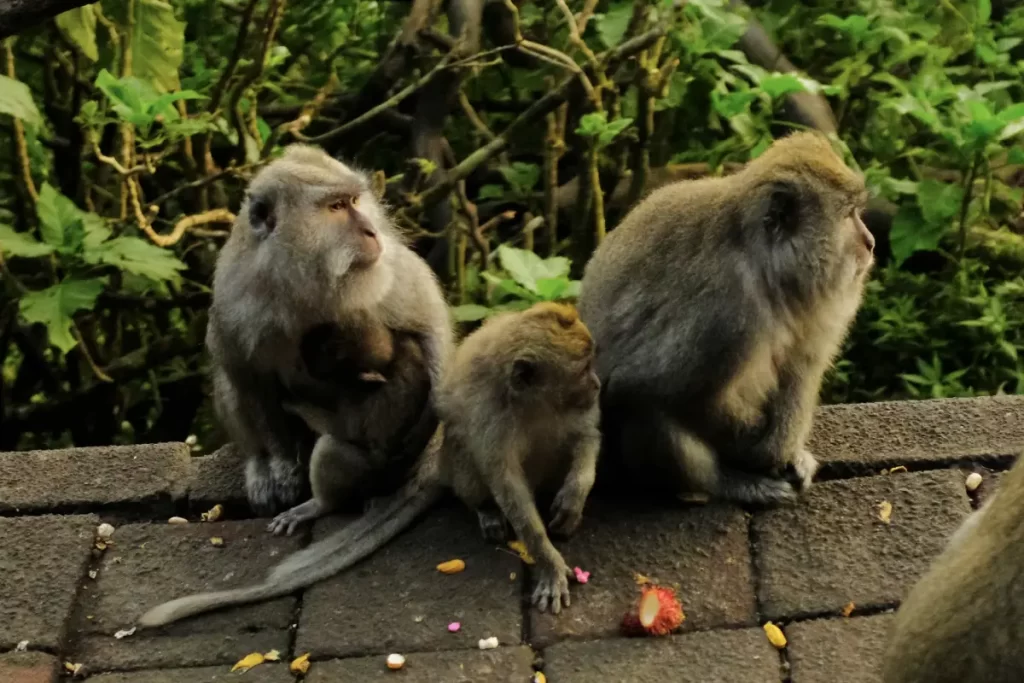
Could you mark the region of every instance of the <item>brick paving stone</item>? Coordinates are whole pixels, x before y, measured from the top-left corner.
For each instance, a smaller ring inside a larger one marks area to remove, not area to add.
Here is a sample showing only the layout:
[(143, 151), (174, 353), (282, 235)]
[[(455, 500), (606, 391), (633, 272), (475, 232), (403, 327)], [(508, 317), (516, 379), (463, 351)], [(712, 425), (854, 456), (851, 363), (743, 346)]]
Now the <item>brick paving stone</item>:
[(33, 649), (57, 650), (62, 643), (75, 598), (77, 583), (85, 574), (98, 520), (94, 515), (46, 516), (24, 518), (0, 518), (0, 635), (0, 650), (12, 649), (21, 641), (28, 640)]
[(760, 627), (748, 629), (699, 632), (656, 638), (621, 638), (591, 641), (566, 641), (546, 649), (544, 653), (544, 672), (549, 683), (718, 683), (776, 683), (781, 681), (779, 656), (769, 643)]
[(98, 674), (88, 677), (88, 683), (228, 683), (240, 681), (247, 683), (294, 683), (295, 679), (290, 675), (287, 665), (283, 664), (263, 664), (247, 671), (243, 674), (231, 673), (229, 667), (180, 668), (155, 671), (139, 671)]
[[(952, 469), (824, 482), (812, 487), (805, 503), (758, 512), (752, 521), (757, 550), (755, 557), (760, 579), (758, 593), (763, 615), (770, 619), (816, 615), (838, 610), (852, 600), (859, 608), (882, 607), (896, 604), (906, 590), (920, 577), (970, 510), (961, 473)], [(885, 500), (893, 505), (889, 525), (879, 519), (879, 504)]]
[(824, 406), (817, 413), (808, 447), (827, 467), (868, 466), (877, 467), (928, 462), (947, 462), (966, 457), (996, 456), (1006, 459), (1016, 456), (1024, 447), (1024, 396), (998, 396), (974, 398), (871, 403)]
[[(445, 649), (477, 648), (478, 639), (496, 636), (502, 644), (519, 644), (522, 630), (521, 601), (523, 566), (516, 556), (482, 540), (475, 516), (459, 505), (453, 504), (431, 511), (425, 518), (366, 560), (336, 576), (312, 587), (305, 593), (296, 646), (296, 652), (312, 652), (314, 658)], [(467, 568), (461, 573), (446, 575), (435, 570), (436, 564), (455, 558), (464, 559)], [(346, 521), (338, 517), (318, 521), (313, 537), (320, 538)], [(458, 633), (449, 633), (447, 625), (458, 620), (462, 627)]]
[(391, 681), (398, 680), (415, 683), (528, 683), (533, 672), (532, 665), (534, 656), (529, 647), (517, 646), (484, 651), (460, 651), (415, 653), (406, 655), (406, 663), (400, 672), (389, 670), (386, 665), (386, 655), (314, 662), (306, 679), (306, 683), (336, 683), (340, 681)]
[(652, 506), (594, 499), (587, 504), (583, 524), (569, 540), (555, 541), (570, 567), (578, 566), (592, 573), (587, 584), (581, 585), (571, 581), (572, 605), (557, 616), (529, 609), (531, 644), (541, 647), (566, 637), (596, 638), (618, 634), (623, 616), (639, 594), (635, 576), (638, 572), (658, 583), (676, 586), (686, 617), (684, 629), (706, 629), (723, 626), (750, 625), (756, 622), (755, 603), (746, 514), (737, 507), (718, 505), (691, 507)]
[(881, 660), (888, 637), (888, 633), (892, 620), (891, 613), (864, 617), (822, 619), (790, 624), (784, 628), (788, 642), (787, 651), (790, 667), (792, 683), (867, 683), (881, 683)]
[[(266, 532), (267, 519), (240, 522), (191, 523), (183, 526), (161, 523), (124, 525), (114, 532), (114, 545), (105, 550), (95, 581), (85, 580), (75, 621), (75, 636), (107, 638), (108, 644), (86, 637), (75, 649), (94, 658), (86, 661), (92, 670), (108, 670), (159, 661), (156, 649), (196, 647), (191, 653), (180, 655), (196, 665), (218, 664), (261, 647), (285, 649), (285, 635), (292, 622), (297, 599), (292, 596), (196, 616), (156, 630), (141, 631), (118, 641), (111, 636), (119, 630), (129, 628), (144, 611), (162, 602), (191, 593), (245, 585), (262, 579), (268, 569), (300, 546), (299, 537), (277, 538)], [(215, 547), (209, 540), (214, 537), (223, 538), (223, 547)], [(155, 650), (147, 656), (142, 650), (147, 646)]]
[(227, 508), (239, 509), (244, 512), (248, 510), (244, 486), (244, 457), (232, 444), (228, 444), (209, 455), (191, 458), (191, 480), (189, 488), (189, 502), (193, 510), (206, 509), (218, 503), (222, 504)]
[(77, 510), (97, 506), (124, 504), (168, 505), (184, 496), (190, 475), (188, 447), (180, 442), (131, 446), (113, 446), (0, 453), (0, 512), (33, 512), (49, 510)]
[(0, 683), (57, 683), (60, 664), (56, 658), (51, 655), (40, 652), (13, 652), (0, 655)]
[(107, 634), (83, 636), (70, 651), (70, 658), (103, 670), (128, 670), (220, 665), (230, 666), (251, 652), (287, 651), (290, 643), (290, 633), (286, 630), (268, 630), (252, 633), (214, 632), (186, 635), (148, 637), (143, 631), (119, 640)]

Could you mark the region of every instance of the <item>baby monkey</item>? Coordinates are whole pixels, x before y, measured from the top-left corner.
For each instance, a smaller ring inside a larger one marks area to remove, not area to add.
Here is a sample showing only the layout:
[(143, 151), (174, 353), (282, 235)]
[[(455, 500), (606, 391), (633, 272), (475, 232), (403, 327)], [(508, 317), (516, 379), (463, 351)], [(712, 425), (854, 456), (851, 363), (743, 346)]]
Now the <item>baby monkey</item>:
[[(568, 565), (549, 539), (548, 532), (567, 535), (577, 528), (594, 481), (600, 444), (598, 395), (601, 386), (593, 367), (595, 346), (590, 334), (572, 306), (543, 302), (521, 312), (507, 312), (492, 317), (465, 339), (454, 355), (437, 391), (437, 410), (443, 426), (434, 432), (416, 467), (415, 475), (394, 495), (352, 523), (284, 560), (259, 585), (180, 598), (151, 609), (140, 620), (140, 626), (151, 627), (217, 608), (279, 597), (331, 576), (373, 553), (411, 524), (450, 489), (477, 514), (486, 539), (502, 538), (507, 520), (535, 560), (536, 578), (532, 601), (539, 609), (557, 613), (570, 604)], [(552, 502), (547, 530), (536, 502), (551, 495)], [(380, 389), (398, 384), (394, 372)]]
[(882, 682), (890, 683), (1018, 683), (1024, 669), (1024, 542), (1024, 459), (1019, 459), (1003, 477), (998, 491), (965, 520), (927, 572), (911, 590), (895, 616), (883, 662)]
[(276, 516), (268, 527), (274, 533), (291, 535), (298, 524), (331, 513), (352, 500), (369, 501), (372, 496), (393, 492), (401, 483), (437, 428), (436, 414), (429, 402), (431, 382), (423, 350), (412, 335), (393, 332), (367, 311), (348, 314), (342, 325), (320, 325), (305, 334), (300, 344), (300, 356), (307, 372), (334, 388), (328, 399), (316, 400), (313, 394), (305, 394), (305, 400), (286, 401), (283, 409), (302, 418), (319, 437), (313, 449), (309, 465), (311, 499)]

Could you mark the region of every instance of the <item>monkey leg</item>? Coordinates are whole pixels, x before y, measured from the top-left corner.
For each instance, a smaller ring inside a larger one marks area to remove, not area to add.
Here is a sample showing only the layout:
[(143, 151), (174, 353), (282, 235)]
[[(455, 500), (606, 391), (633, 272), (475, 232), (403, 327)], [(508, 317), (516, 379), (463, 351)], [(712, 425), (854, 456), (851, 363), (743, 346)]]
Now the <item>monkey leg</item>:
[(480, 529), (485, 541), (496, 543), (505, 543), (508, 539), (507, 526), (507, 522), (502, 512), (493, 501), (488, 501), (475, 509), (478, 519)]
[(554, 498), (551, 509), (552, 517), (548, 527), (552, 533), (567, 536), (573, 533), (578, 527), (582, 519), (583, 509), (595, 482), (598, 456), (600, 449), (600, 435), (586, 435), (580, 437), (574, 442), (570, 469), (561, 488)]
[(505, 457), (506, 467), (490, 467), (483, 473), (496, 502), (522, 542), (536, 561), (535, 569), (536, 577), (532, 601), (542, 612), (549, 608), (554, 614), (560, 613), (562, 606), (570, 606), (569, 582), (570, 570), (562, 556), (549, 539), (518, 457), (512, 453)]
[(312, 521), (333, 511), (354, 494), (370, 472), (371, 468), (362, 449), (350, 443), (341, 442), (328, 435), (322, 435), (314, 447), (310, 462), (310, 483), (312, 491), (311, 499), (276, 516), (268, 526), (268, 530), (277, 535), (291, 535), (297, 526), (305, 522)]

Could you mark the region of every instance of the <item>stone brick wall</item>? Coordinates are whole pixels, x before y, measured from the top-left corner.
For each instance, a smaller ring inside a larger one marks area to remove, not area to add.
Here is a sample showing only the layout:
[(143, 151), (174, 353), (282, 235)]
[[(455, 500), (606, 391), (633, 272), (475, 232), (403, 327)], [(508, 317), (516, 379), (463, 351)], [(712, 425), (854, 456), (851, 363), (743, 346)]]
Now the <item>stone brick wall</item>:
[[(672, 506), (592, 500), (578, 535), (559, 545), (569, 562), (593, 573), (588, 584), (573, 586), (573, 605), (556, 618), (525, 608), (530, 569), (509, 551), (481, 541), (472, 516), (455, 504), (444, 504), (369, 560), (300, 594), (187, 620), (161, 630), (114, 637), (149, 606), (186, 593), (253, 582), (288, 553), (349, 520), (327, 519), (293, 538), (273, 538), (265, 530), (267, 520), (246, 519), (240, 457), (230, 445), (209, 456), (193, 457), (183, 443), (0, 454), (0, 683), (55, 682), (68, 661), (97, 683), (195, 683), (236, 679), (230, 666), (249, 652), (279, 650), (284, 663), (261, 665), (243, 676), (258, 683), (295, 680), (287, 669), (288, 658), (309, 652), (314, 663), (306, 680), (527, 681), (540, 668), (552, 683), (610, 681), (706, 681), (800, 683), (874, 683), (890, 613), (977, 500), (991, 492), (999, 474), (1024, 446), (1024, 396), (824, 407), (816, 421), (810, 448), (824, 464), (818, 482), (801, 505), (760, 511), (721, 504)], [(677, 588), (686, 616), (681, 633), (664, 638), (628, 639), (618, 636), (618, 622), (637, 592), (636, 573)], [(769, 619), (782, 626), (789, 642), (781, 652), (771, 647), (760, 626)], [(442, 576), (433, 567), (456, 556), (466, 560), (466, 572)], [(390, 651), (406, 655), (406, 671), (396, 675), (383, 665)], [(968, 496), (963, 479), (970, 470), (984, 474), (982, 488)], [(227, 511), (222, 521), (200, 522), (200, 514), (219, 502)], [(116, 527), (111, 543), (97, 544), (96, 527), (103, 521)], [(480, 652), (477, 641), (494, 635), (502, 646)], [(878, 505), (885, 500), (893, 507), (888, 524), (880, 519)], [(171, 515), (188, 517), (189, 525), (167, 524)], [(454, 620), (463, 625), (456, 634), (446, 628)]]

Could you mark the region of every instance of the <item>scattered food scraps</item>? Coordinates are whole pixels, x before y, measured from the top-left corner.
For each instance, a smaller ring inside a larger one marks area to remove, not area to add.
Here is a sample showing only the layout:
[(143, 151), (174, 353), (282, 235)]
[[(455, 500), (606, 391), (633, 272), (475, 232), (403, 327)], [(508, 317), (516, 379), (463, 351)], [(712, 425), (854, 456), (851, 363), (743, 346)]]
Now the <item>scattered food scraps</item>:
[(203, 522), (215, 522), (223, 515), (223, 507), (221, 504), (217, 504), (212, 508), (200, 516)]
[(134, 634), (136, 630), (136, 626), (131, 628), (117, 631), (113, 636), (117, 639), (122, 639), (126, 637)]
[(453, 622), (448, 625), (448, 631), (453, 633), (458, 632), (461, 628), (460, 622)]
[(418, 615), (413, 618), (413, 619), (415, 623), (422, 623), (425, 617), (422, 615)]
[(634, 579), (637, 585), (643, 585), (652, 583), (650, 578), (638, 572), (634, 572)]
[(210, 541), (213, 546), (220, 547), (224, 547), (224, 542), (223, 538), (219, 537), (210, 537)]
[(784, 648), (787, 644), (787, 641), (781, 629), (770, 621), (763, 625), (763, 628), (769, 641), (775, 648), (780, 649)]
[(542, 672), (535, 672), (532, 678), (531, 683), (546, 683), (547, 680), (545, 674)]
[(584, 584), (588, 583), (590, 575), (590, 572), (584, 571), (578, 566), (573, 569), (576, 579), (579, 583)]
[(168, 519), (168, 524), (187, 524), (188, 520), (184, 518), (177, 516), (172, 517)]
[(965, 481), (966, 488), (968, 492), (973, 492), (978, 489), (982, 482), (982, 475), (976, 472), (973, 472), (968, 475)]
[(904, 473), (908, 472), (907, 466), (899, 465), (901, 466), (896, 466), (889, 469), (888, 472), (889, 474), (900, 473), (900, 472)]
[(275, 662), (280, 661), (280, 655), (279, 651), (275, 649), (268, 652), (264, 654), (264, 660), (269, 661)]
[(96, 570), (89, 570), (88, 575), (91, 579), (95, 580), (96, 579), (98, 575), (98, 571)]
[(265, 660), (264, 654), (257, 652), (253, 652), (241, 659), (232, 667), (231, 671), (240, 671), (244, 672), (263, 663)]
[(28, 640), (24, 640), (17, 643), (16, 648), (16, 652), (23, 652), (27, 651), (30, 641)]
[(517, 576), (515, 572), (511, 572), (509, 577), (511, 581), (515, 581)]
[(394, 653), (389, 655), (388, 656), (386, 661), (388, 669), (397, 670), (403, 668), (405, 661), (405, 657), (400, 654)]
[(666, 635), (677, 629), (685, 619), (681, 604), (676, 597), (673, 589), (652, 584), (645, 584), (641, 589), (641, 596), (639, 600), (624, 617), (621, 626), (627, 635)]
[(482, 650), (491, 649), (497, 648), (499, 644), (498, 638), (493, 636), (486, 639), (480, 639), (478, 642), (478, 648)]
[(879, 518), (884, 524), (890, 524), (893, 507), (891, 503), (884, 500), (878, 504), (879, 514)]
[(98, 550), (103, 551), (107, 548), (107, 542), (101, 541), (97, 541), (95, 544), (95, 548)]
[(293, 660), (290, 664), (289, 669), (292, 674), (303, 674), (307, 673), (310, 667), (309, 657), (310, 653), (306, 653)]
[(518, 554), (521, 560), (528, 565), (532, 565), (536, 562), (529, 553), (524, 543), (519, 540), (507, 542), (507, 546)]
[(85, 677), (85, 668), (82, 663), (78, 663), (64, 662), (64, 666), (65, 670), (75, 677)]
[(115, 528), (110, 523), (102, 523), (97, 528), (96, 534), (99, 539), (105, 541), (109, 541), (114, 534)]
[(462, 572), (465, 568), (465, 562), (460, 559), (454, 559), (438, 564), (436, 569), (442, 573), (447, 574), (452, 574)]
[(851, 601), (843, 608), (841, 613), (843, 617), (849, 617), (852, 613), (855, 608), (855, 603)]

